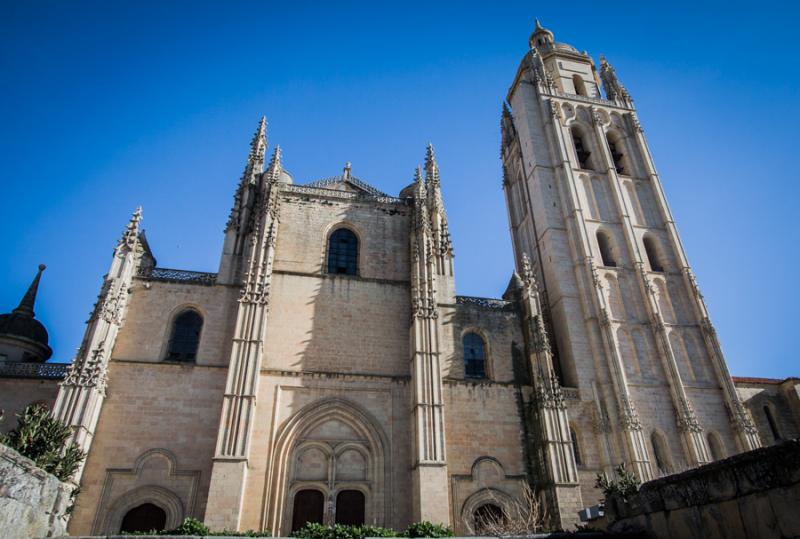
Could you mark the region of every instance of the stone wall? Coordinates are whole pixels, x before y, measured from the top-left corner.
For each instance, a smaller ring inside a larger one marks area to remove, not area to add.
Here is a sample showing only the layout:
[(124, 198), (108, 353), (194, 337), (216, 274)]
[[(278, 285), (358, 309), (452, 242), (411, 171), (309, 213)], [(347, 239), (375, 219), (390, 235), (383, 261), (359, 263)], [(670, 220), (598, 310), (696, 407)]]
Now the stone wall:
[(761, 539), (769, 538), (800, 537), (800, 440), (796, 439), (778, 445), (745, 453), (692, 470), (646, 483), (625, 503), (616, 496), (607, 501), (606, 518), (610, 532), (644, 530), (649, 537), (660, 538), (678, 537), (709, 539), (731, 537)]
[(37, 467), (30, 459), (26, 458), (7, 446), (0, 444), (0, 528), (5, 539), (28, 539), (32, 537), (50, 537), (64, 534), (66, 530), (66, 519), (62, 518), (70, 502), (71, 486), (61, 482), (54, 476)]
[(58, 390), (58, 379), (53, 379), (5, 377), (0, 377), (0, 433), (6, 433), (17, 427), (17, 415), (29, 405), (36, 403), (44, 403), (49, 409), (53, 406)]

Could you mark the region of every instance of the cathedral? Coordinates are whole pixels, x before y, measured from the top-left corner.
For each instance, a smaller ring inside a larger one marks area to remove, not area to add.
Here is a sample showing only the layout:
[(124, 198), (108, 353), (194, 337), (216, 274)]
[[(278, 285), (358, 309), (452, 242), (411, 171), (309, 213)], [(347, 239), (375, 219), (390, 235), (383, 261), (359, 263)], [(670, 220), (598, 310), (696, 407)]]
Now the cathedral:
[(35, 400), (48, 404), (88, 455), (75, 480), (81, 488), (69, 525), (71, 534), (84, 535), (176, 527), (186, 516), (203, 520), (211, 529), (264, 530), (283, 537), (308, 522), (378, 525), (398, 529), (421, 519), (453, 526), (457, 535), (474, 534), (476, 514), (514, 503), (529, 485), (540, 495), (554, 527), (573, 528), (581, 509), (599, 502), (594, 477), (624, 463), (645, 481), (798, 435), (800, 421), (797, 380), (745, 379), (737, 389), (684, 250), (631, 97), (610, 65), (559, 41), (537, 22), (503, 105), (500, 121), (502, 176), (513, 246), (508, 285), (500, 299), (456, 295), (454, 256), (441, 184), (448, 182), (431, 145), (410, 183), (391, 196), (354, 176), (349, 163), (338, 176), (307, 182), (290, 175), (279, 146), (270, 147), (263, 117), (255, 133), (226, 225), (218, 272), (208, 273), (160, 267), (141, 228), (142, 210), (137, 208), (119, 240), (74, 362), (61, 373), (50, 363), (46, 330), (34, 319), (34, 303), (43, 267), (17, 309), (0, 318), (0, 400), (7, 417)]

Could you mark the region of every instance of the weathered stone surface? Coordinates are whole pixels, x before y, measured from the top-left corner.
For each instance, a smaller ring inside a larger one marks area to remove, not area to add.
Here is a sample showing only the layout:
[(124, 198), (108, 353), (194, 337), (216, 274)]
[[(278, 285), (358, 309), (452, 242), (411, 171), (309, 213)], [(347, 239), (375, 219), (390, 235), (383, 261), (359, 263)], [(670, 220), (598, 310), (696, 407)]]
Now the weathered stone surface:
[(54, 476), (35, 466), (33, 462), (5, 445), (0, 444), (0, 527), (4, 539), (28, 539), (32, 537), (48, 537), (65, 533), (66, 529), (65, 512), (70, 502), (71, 486), (61, 482)]
[[(606, 506), (606, 519), (610, 531), (622, 531), (634, 528), (642, 529), (654, 537), (746, 538), (751, 539), (774, 537), (800, 537), (800, 482), (797, 478), (797, 472), (800, 467), (800, 440), (792, 440), (773, 447), (759, 449), (689, 471), (646, 483), (625, 503), (617, 496), (611, 497)], [(664, 499), (663, 507), (645, 500)], [(647, 516), (644, 526), (642, 516)]]

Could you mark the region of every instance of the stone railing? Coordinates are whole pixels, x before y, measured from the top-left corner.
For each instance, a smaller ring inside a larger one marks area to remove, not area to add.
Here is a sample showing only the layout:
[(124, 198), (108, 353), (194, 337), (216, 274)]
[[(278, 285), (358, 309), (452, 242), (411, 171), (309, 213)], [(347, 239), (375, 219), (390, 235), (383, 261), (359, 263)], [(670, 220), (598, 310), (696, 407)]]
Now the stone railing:
[(475, 306), (487, 309), (507, 311), (514, 311), (514, 306), (513, 302), (492, 298), (487, 298), (467, 296), (456, 296), (457, 304)]
[(407, 204), (406, 199), (384, 195), (375, 195), (367, 193), (359, 193), (348, 191), (344, 191), (320, 187), (297, 185), (286, 185), (282, 187), (282, 191), (287, 192), (301, 194), (306, 194), (358, 201), (375, 201), (388, 204), (399, 204), (403, 205)]
[(63, 379), (70, 364), (64, 363), (40, 363), (18, 362), (10, 362), (6, 363), (0, 363), (0, 377), (9, 378), (20, 378), (51, 379), (58, 380)]
[(141, 278), (157, 281), (196, 284), (210, 286), (216, 284), (217, 273), (201, 272), (158, 267), (154, 268), (140, 268), (137, 276)]
[(552, 92), (552, 95), (569, 99), (591, 103), (619, 108), (625, 108), (625, 107), (613, 101), (601, 98), (585, 96), (564, 92), (554, 88)]

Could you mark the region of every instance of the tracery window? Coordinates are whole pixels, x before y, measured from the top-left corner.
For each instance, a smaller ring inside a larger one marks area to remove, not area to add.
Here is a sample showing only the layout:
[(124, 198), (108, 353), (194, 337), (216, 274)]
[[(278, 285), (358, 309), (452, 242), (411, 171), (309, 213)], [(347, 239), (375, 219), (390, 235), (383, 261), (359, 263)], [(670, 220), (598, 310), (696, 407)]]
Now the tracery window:
[(187, 309), (176, 316), (174, 320), (166, 359), (173, 361), (195, 361), (199, 344), (200, 336), (203, 324), (203, 318), (198, 312), (192, 309)]
[(357, 275), (358, 271), (358, 238), (352, 231), (346, 228), (339, 228), (330, 235), (328, 246), (327, 272), (331, 274)]
[(486, 374), (485, 361), (486, 363), (485, 348), (485, 343), (482, 337), (473, 331), (463, 336), (465, 376), (471, 378), (485, 378)]

